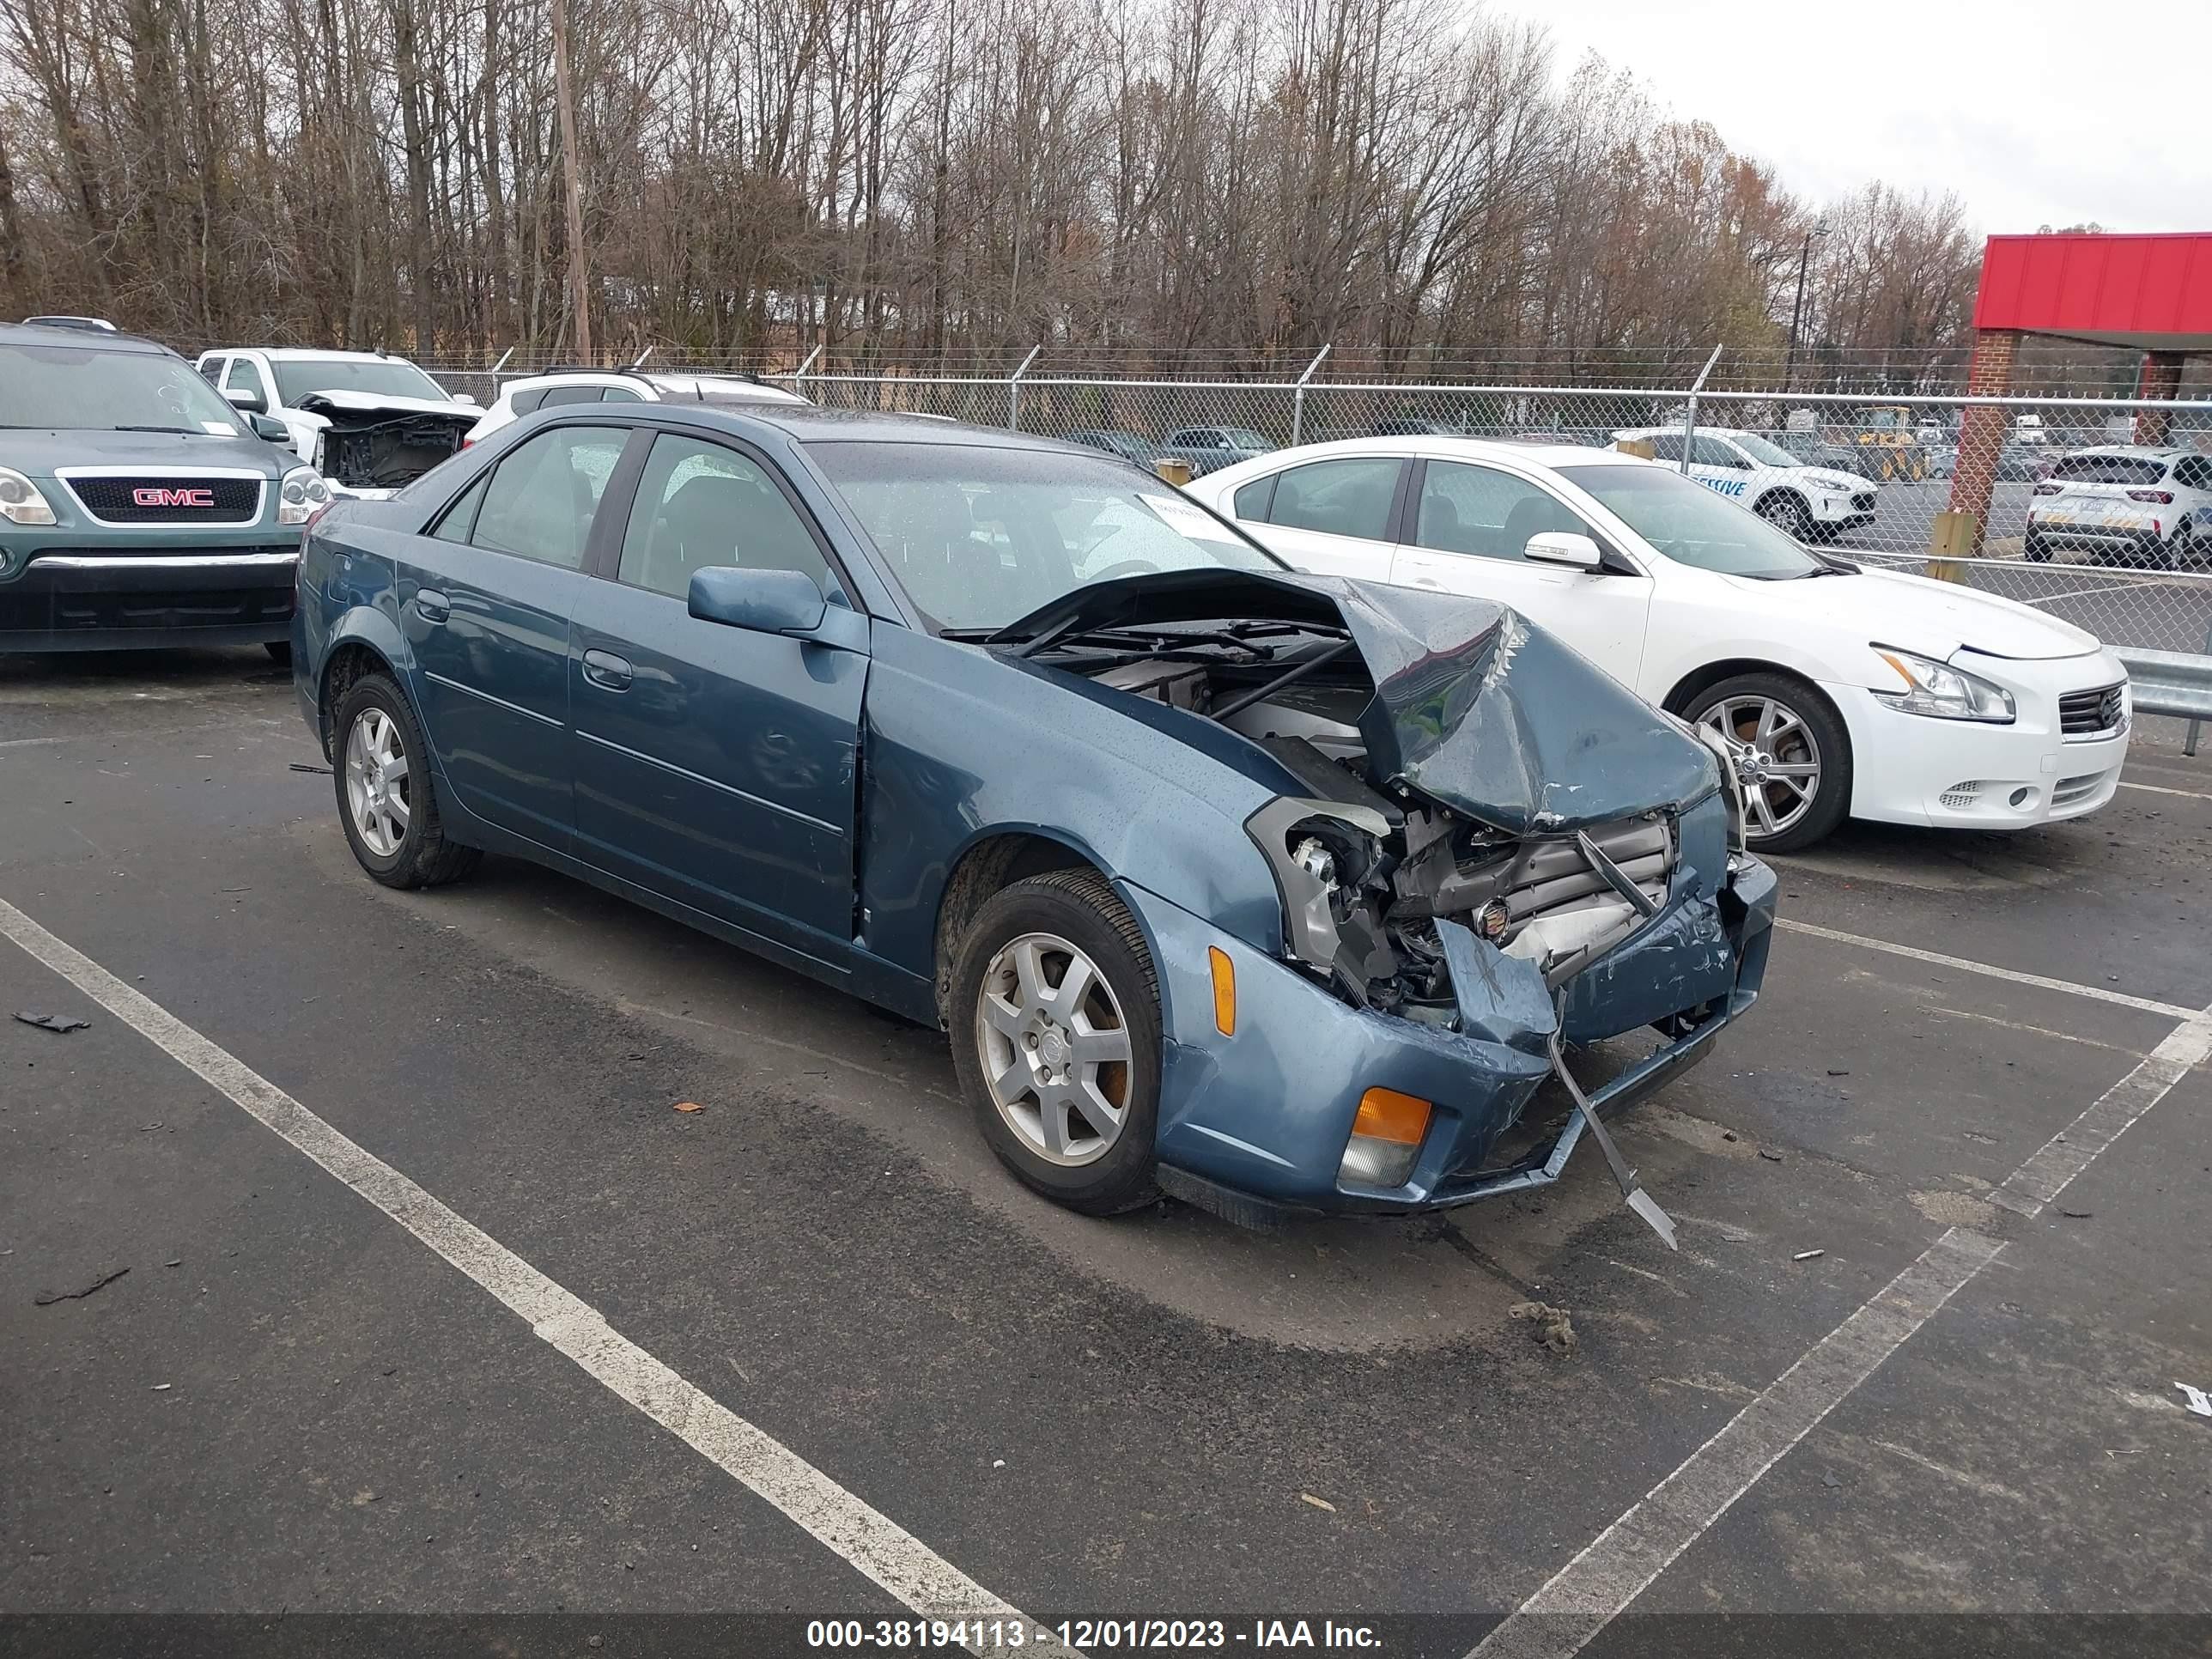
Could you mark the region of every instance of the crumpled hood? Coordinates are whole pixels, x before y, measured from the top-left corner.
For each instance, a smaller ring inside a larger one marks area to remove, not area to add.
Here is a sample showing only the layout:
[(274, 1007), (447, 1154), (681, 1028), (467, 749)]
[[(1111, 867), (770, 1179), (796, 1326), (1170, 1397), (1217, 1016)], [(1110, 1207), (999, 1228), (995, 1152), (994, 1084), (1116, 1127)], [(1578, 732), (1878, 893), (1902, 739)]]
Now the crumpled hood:
[(424, 414), (447, 416), (472, 425), (485, 412), (478, 406), (450, 401), (337, 390), (313, 392), (301, 396), (295, 407), (308, 412), (327, 413), (333, 410), (354, 413)]
[(1376, 776), (1405, 784), (1441, 805), (1511, 834), (1564, 831), (1656, 810), (1679, 810), (1711, 794), (1721, 781), (1713, 754), (1683, 729), (1557, 639), (1504, 606), (1450, 593), (1287, 572), (1201, 570), (1130, 577), (1078, 589), (1008, 627), (1008, 638), (1029, 637), (1063, 624), (1087, 628), (1259, 618), (1316, 622), (1346, 627), (1377, 688), (1359, 723)]

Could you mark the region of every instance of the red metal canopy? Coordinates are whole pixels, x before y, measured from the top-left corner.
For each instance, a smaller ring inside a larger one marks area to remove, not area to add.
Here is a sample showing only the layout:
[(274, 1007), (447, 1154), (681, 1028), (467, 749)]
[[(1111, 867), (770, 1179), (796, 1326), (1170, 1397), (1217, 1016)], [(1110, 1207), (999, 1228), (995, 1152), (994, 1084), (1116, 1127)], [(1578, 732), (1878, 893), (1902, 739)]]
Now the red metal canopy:
[(2153, 352), (2212, 352), (2212, 234), (2068, 234), (1990, 236), (1986, 245), (1973, 322), (1977, 330), (2020, 330)]

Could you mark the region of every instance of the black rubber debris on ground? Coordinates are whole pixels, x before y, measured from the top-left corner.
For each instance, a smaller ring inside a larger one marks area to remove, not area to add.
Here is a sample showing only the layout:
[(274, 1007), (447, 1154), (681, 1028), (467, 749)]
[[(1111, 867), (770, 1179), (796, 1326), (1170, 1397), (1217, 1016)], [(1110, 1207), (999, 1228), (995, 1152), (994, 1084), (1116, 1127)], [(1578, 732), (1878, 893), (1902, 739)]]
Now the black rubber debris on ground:
[(48, 1306), (64, 1301), (85, 1299), (128, 1273), (131, 1268), (126, 1265), (105, 1273), (81, 1289), (64, 1291), (43, 1291), (35, 1295), (33, 1299), (35, 1305)]

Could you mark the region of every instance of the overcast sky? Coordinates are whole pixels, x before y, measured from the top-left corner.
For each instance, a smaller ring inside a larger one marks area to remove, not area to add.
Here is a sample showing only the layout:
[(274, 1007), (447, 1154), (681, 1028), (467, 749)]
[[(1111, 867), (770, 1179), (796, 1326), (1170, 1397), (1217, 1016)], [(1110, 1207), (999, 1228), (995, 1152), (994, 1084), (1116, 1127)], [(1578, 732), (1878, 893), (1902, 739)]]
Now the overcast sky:
[(2212, 64), (2212, 3), (2185, 0), (2139, 7), (2128, 0), (1929, 0), (1853, 8), (1778, 0), (1487, 0), (1493, 13), (1530, 18), (1549, 29), (1563, 76), (1590, 49), (1632, 72), (1678, 116), (1710, 120), (1732, 147), (1773, 165), (1785, 187), (1815, 202), (1847, 193), (1875, 177), (1905, 189), (1955, 190), (1976, 229), (1991, 234), (2094, 222), (2112, 231), (2212, 230), (2212, 129), (2208, 129), (2205, 71)]

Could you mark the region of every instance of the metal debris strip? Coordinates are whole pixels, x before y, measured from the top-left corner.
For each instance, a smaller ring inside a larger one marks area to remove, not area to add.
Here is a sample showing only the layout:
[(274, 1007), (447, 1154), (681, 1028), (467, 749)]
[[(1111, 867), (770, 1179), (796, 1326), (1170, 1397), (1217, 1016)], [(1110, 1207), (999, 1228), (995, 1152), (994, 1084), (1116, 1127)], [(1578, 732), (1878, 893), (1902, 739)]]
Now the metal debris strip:
[(66, 1035), (76, 1030), (88, 1028), (90, 1022), (87, 1019), (67, 1016), (17, 1012), (12, 1016), (16, 1021), (61, 1035)]
[(2204, 1390), (2187, 1383), (2176, 1382), (2174, 1387), (2184, 1395), (2188, 1411), (2194, 1414), (2212, 1418), (2212, 1397)]
[(1638, 1182), (1637, 1171), (1627, 1165), (1589, 1101), (1567, 1067), (1559, 1038), (1555, 1030), (1549, 1044), (1553, 1069), (1570, 1094), (1589, 1131), (1596, 1139), (1630, 1209), (1650, 1226), (1670, 1249), (1679, 1250), (1674, 1223)]

